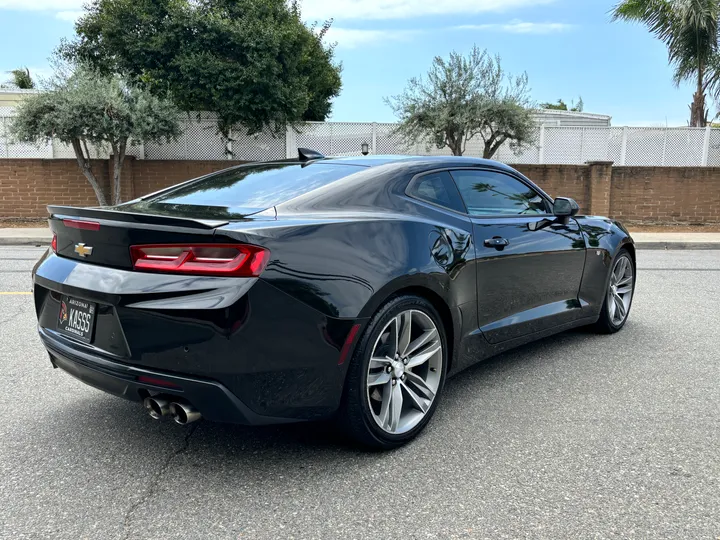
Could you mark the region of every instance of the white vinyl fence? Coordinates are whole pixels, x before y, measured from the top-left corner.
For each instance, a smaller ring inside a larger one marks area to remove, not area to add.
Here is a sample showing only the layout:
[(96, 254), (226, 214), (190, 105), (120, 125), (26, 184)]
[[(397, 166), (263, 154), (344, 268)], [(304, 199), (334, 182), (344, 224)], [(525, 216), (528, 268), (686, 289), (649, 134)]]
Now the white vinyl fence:
[[(162, 144), (134, 142), (127, 152), (139, 159), (156, 160), (220, 160), (224, 159), (265, 161), (297, 156), (297, 147), (311, 148), (327, 155), (360, 155), (362, 143), (367, 143), (372, 154), (450, 155), (449, 149), (440, 150), (420, 144), (407, 146), (393, 133), (394, 123), (379, 123), (311, 122), (297, 128), (289, 128), (281, 134), (264, 133), (248, 137), (242, 128), (234, 129), (228, 142), (218, 134), (215, 120), (212, 115), (203, 114), (200, 118), (196, 114), (183, 119), (183, 134), (178, 141)], [(493, 158), (507, 163), (526, 164), (582, 164), (593, 160), (613, 161), (616, 165), (649, 166), (720, 166), (720, 129), (701, 128), (585, 127), (543, 126), (537, 129), (534, 143), (515, 155), (506, 144)], [(55, 141), (41, 147), (12, 142), (7, 135), (13, 108), (0, 108), (0, 158), (75, 158), (71, 148)], [(468, 142), (466, 156), (482, 156), (482, 142), (479, 138)], [(108, 149), (96, 148), (90, 150), (96, 158), (108, 158)]]

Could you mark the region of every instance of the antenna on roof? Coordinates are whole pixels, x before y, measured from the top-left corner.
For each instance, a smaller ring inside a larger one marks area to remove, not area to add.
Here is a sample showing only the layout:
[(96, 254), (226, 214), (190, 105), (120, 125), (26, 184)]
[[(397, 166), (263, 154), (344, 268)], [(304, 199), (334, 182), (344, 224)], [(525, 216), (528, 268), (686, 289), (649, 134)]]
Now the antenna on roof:
[(298, 148), (299, 160), (302, 161), (306, 161), (318, 159), (323, 159), (325, 156), (318, 152), (314, 150), (305, 148)]

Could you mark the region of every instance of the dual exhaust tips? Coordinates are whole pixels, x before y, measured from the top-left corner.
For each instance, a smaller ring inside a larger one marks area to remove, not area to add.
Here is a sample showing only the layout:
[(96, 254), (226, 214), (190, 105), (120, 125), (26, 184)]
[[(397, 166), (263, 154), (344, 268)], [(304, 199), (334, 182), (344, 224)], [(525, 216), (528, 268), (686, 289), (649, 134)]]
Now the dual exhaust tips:
[(173, 402), (157, 397), (148, 397), (144, 399), (143, 404), (153, 419), (159, 419), (168, 415), (172, 416), (175, 422), (181, 425), (185, 425), (196, 421), (201, 418), (201, 413), (195, 409), (192, 405), (178, 402)]

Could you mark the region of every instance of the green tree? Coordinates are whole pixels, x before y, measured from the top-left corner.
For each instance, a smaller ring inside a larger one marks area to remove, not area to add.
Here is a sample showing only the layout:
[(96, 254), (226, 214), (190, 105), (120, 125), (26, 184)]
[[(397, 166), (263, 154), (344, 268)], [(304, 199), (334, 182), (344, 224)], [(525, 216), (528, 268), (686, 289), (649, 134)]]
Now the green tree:
[(422, 142), (433, 143), (439, 148), (449, 147), (453, 155), (462, 156), (470, 139), (477, 136), (482, 138), (484, 145), (484, 157), (490, 159), (504, 143), (509, 141), (512, 149), (516, 151), (532, 142), (536, 125), (533, 116), (534, 108), (529, 96), (527, 73), (514, 77), (506, 74), (503, 70), (498, 56), (493, 57), (475, 46), (467, 57), (455, 52), (451, 53), (448, 60), (436, 56), (426, 78), (412, 78), (402, 94), (386, 99), (386, 103), (392, 108), (401, 123), (396, 131), (408, 144)]
[(574, 112), (583, 112), (584, 108), (584, 102), (581, 96), (576, 103), (572, 100), (570, 107), (561, 99), (558, 99), (556, 103), (542, 103), (538, 106), (542, 109), (551, 110), (569, 111)]
[(623, 0), (612, 11), (612, 20), (622, 20), (642, 23), (658, 38), (664, 42), (668, 49), (669, 61), (674, 68), (674, 81), (677, 86), (684, 80), (693, 80), (696, 87), (690, 107), (690, 125), (694, 127), (706, 127), (708, 120), (705, 102), (707, 92), (711, 92), (713, 96), (718, 97), (720, 74), (720, 59), (718, 55), (718, 35), (720, 15), (720, 2), (716, 0)]
[(25, 67), (17, 69), (7, 72), (12, 76), (7, 82), (7, 84), (14, 88), (23, 89), (35, 89), (35, 83), (32, 78), (29, 69)]
[(177, 139), (180, 133), (179, 112), (169, 101), (157, 97), (144, 90), (131, 85), (119, 76), (113, 75), (105, 76), (81, 67), (68, 78), (55, 81), (48, 90), (28, 98), (19, 105), (10, 127), (11, 137), (22, 142), (41, 143), (55, 139), (72, 146), (79, 166), (93, 189), (101, 206), (107, 206), (107, 199), (92, 169), (89, 145), (110, 147), (114, 162), (114, 172), (112, 186), (112, 203), (121, 203), (121, 175), (128, 144), (131, 139), (159, 142)]
[(134, 82), (159, 95), (168, 93), (182, 111), (212, 111), (219, 115), (218, 131), (227, 136), (233, 126), (240, 124), (252, 135), (268, 127), (277, 132), (301, 120), (323, 120), (331, 113), (331, 100), (339, 94), (341, 66), (334, 62), (334, 46), (325, 44), (323, 39), (332, 21), (328, 21), (319, 28), (303, 24), (297, 2), (289, 4), (281, 0), (92, 0), (76, 25), (77, 39), (61, 44), (60, 53), (64, 58), (86, 63), (103, 73), (125, 73)]

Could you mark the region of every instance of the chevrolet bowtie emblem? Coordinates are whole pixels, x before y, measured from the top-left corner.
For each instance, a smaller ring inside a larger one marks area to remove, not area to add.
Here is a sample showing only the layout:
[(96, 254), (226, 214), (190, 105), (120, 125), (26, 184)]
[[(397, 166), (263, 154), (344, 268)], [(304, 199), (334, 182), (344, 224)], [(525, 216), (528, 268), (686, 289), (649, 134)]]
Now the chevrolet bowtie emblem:
[(79, 243), (75, 245), (74, 250), (75, 253), (82, 257), (85, 257), (92, 254), (93, 250), (93, 247), (87, 246), (83, 243)]

